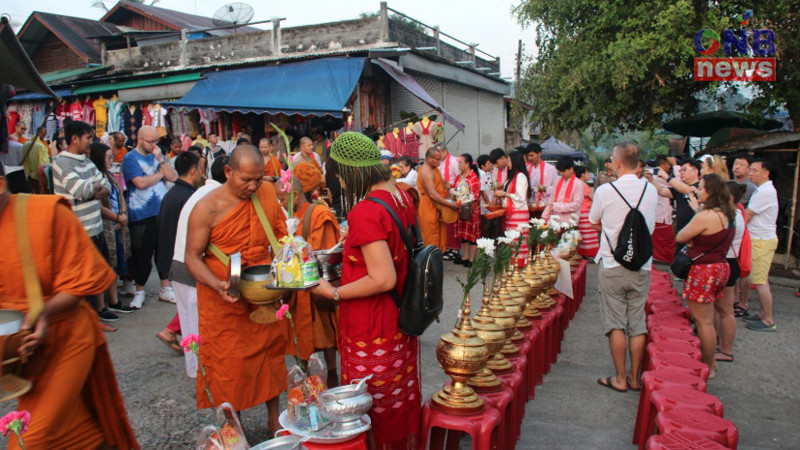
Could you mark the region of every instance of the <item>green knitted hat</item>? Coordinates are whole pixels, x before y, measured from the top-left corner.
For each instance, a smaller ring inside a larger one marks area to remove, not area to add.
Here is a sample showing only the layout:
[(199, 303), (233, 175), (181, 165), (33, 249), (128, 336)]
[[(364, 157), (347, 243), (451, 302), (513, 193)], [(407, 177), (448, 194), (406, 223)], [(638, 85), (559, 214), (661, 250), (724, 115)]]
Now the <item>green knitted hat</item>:
[(329, 156), (342, 165), (353, 167), (367, 167), (381, 164), (380, 160), (381, 154), (376, 145), (371, 139), (363, 134), (356, 132), (345, 132), (336, 139), (332, 145)]

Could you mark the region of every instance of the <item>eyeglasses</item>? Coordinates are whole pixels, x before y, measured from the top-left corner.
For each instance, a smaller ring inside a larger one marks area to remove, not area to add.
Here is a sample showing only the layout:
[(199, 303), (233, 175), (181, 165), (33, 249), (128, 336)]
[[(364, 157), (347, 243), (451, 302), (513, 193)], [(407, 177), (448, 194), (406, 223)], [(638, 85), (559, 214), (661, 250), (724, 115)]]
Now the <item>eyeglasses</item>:
[(157, 141), (157, 139), (150, 140), (146, 139), (140, 139), (144, 142), (151, 144), (155, 144)]

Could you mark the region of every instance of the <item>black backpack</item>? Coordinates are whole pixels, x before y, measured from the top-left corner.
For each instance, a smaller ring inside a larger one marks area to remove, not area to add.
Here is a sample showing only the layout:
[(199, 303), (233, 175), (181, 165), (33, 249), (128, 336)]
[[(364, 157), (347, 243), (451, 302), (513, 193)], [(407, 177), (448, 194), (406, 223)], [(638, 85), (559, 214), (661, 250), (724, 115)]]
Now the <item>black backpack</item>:
[[(431, 245), (424, 245), (420, 233), (418, 224), (410, 225), (408, 231), (404, 230), (403, 223), (388, 204), (378, 198), (368, 197), (367, 199), (383, 206), (391, 216), (400, 231), (401, 237), (409, 253), (408, 272), (405, 281), (402, 299), (394, 288), (390, 293), (400, 311), (398, 326), (403, 333), (413, 336), (420, 336), (432, 324), (434, 320), (438, 322), (438, 317), (443, 308), (443, 255), (440, 249)], [(416, 246), (411, 237), (412, 232), (416, 238)]]
[(649, 183), (645, 183), (645, 187), (635, 208), (630, 205), (625, 198), (614, 185), (613, 183), (609, 183), (630, 209), (626, 216), (619, 234), (616, 248), (612, 246), (608, 235), (604, 232), (615, 260), (622, 266), (627, 269), (633, 271), (638, 271), (653, 255), (653, 247), (651, 234), (644, 217), (638, 209), (641, 203)]

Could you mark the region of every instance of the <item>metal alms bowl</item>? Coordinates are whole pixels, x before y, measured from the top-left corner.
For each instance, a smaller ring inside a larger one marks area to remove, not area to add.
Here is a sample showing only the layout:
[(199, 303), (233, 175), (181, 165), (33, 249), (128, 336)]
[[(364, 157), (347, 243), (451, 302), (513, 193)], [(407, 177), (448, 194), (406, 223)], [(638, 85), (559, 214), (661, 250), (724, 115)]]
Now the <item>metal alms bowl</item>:
[(249, 302), (258, 305), (266, 305), (274, 303), (282, 297), (287, 291), (282, 290), (268, 289), (265, 286), (272, 283), (274, 277), (271, 273), (271, 269), (270, 265), (255, 265), (247, 267), (242, 270), (241, 276), (238, 287), (242, 297)]
[(355, 422), (360, 421), (361, 417), (368, 412), (372, 405), (372, 396), (368, 393), (366, 383), (359, 383), (328, 389), (320, 394), (320, 412), (324, 418), (337, 423)]
[(0, 310), (0, 335), (11, 335), (19, 332), (24, 318), (24, 314), (15, 310), (4, 310)]
[(343, 258), (342, 253), (343, 249), (343, 245), (340, 243), (330, 249), (325, 250), (313, 251), (313, 254), (317, 261), (322, 272), (322, 277), (328, 281), (334, 281), (341, 278), (341, 266)]

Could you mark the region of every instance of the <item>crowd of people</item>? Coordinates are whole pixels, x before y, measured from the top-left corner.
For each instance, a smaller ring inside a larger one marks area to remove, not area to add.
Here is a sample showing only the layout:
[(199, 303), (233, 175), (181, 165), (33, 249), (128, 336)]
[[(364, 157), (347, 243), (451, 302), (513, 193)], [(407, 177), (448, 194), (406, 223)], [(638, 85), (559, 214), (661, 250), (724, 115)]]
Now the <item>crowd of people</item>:
[[(43, 170), (30, 166), (28, 187), (41, 192), (50, 186), (54, 194), (40, 212), (28, 214), (32, 224), (66, 233), (78, 226), (84, 232), (63, 236), (70, 243), (45, 240), (34, 245), (35, 253), (54, 255), (52, 267), (39, 267), (46, 307), (41, 317), (24, 325), (34, 331), (25, 351), (34, 351), (39, 344), (59, 349), (78, 344), (58, 339), (57, 316), (78, 315), (86, 327), (114, 331), (110, 324), (146, 306), (146, 287), (154, 267), (160, 283), (158, 300), (176, 304), (176, 314), (155, 337), (177, 353), (184, 354), (178, 337), (198, 333), (204, 340), (202, 355), (207, 376), (197, 380), (197, 408), (212, 407), (212, 398), (231, 403), (237, 411), (267, 404), (267, 430), (278, 430), (278, 395), (287, 389), (286, 354), (307, 362), (315, 352), (322, 352), (328, 368), (328, 387), (373, 375), (367, 386), (373, 395), (371, 440), (380, 448), (415, 446), (421, 408), (417, 338), (398, 331), (398, 310), (389, 291), (403, 291), (409, 254), (389, 211), (369, 197), (383, 201), (406, 227), (417, 222), (424, 242), (443, 249), (456, 247), (452, 261), (469, 268), (476, 257), (478, 237), (496, 238), (534, 217), (572, 222), (581, 233), (580, 255), (600, 261), (600, 303), (616, 374), (600, 382), (618, 390), (637, 387), (646, 329), (643, 315), (651, 261), (632, 271), (615, 261), (614, 250), (628, 211), (638, 209), (654, 242), (654, 260), (670, 262), (677, 251), (687, 251), (693, 262), (683, 290), (701, 340), (704, 361), (714, 370), (718, 361), (732, 361), (737, 315), (744, 316), (750, 330), (774, 331), (768, 275), (776, 245), (777, 202), (769, 161), (734, 157), (731, 180), (725, 162), (718, 157), (678, 161), (658, 156), (652, 169), (641, 161), (638, 148), (629, 142), (617, 145), (591, 189), (588, 171), (566, 156), (551, 164), (542, 160), (542, 149), (536, 142), (510, 151), (495, 148), (488, 155), (452, 154), (443, 142), (427, 148), (421, 165), (406, 157), (393, 161), (366, 135), (346, 131), (328, 146), (321, 139), (300, 138), (292, 155), (269, 138), (254, 142), (243, 133), (228, 153), (213, 134), (185, 149), (181, 142), (160, 139), (154, 127), (139, 128), (135, 147), (126, 149), (124, 136), (109, 135), (108, 144), (97, 141), (90, 125), (74, 120), (63, 127), (63, 144), (53, 153), (45, 143), (26, 146), (51, 171), (52, 183), (41, 177)], [(257, 323), (249, 318), (255, 307), (230, 290), (228, 268), (230, 255), (239, 251), (244, 266), (270, 263), (276, 242), (286, 236), (289, 210), (300, 223), (295, 232), (317, 251), (344, 244), (342, 278), (296, 294), (288, 301), (299, 339), (294, 344), (287, 322)], [(81, 358), (93, 358), (104, 379), (99, 381), (86, 368), (63, 385), (63, 412), (74, 401), (88, 407), (119, 408), (119, 393), (101, 332), (94, 347), (84, 349)], [(91, 424), (99, 438), (122, 449), (136, 447), (123, 407), (108, 423)], [(10, 195), (6, 176), (0, 176), (0, 228), (15, 235), (11, 206), (22, 197)], [(74, 399), (88, 382), (113, 392), (100, 406)], [(37, 386), (19, 401), (33, 412), (50, 392), (47, 382), (38, 377)], [(748, 315), (750, 283), (755, 286), (761, 306), (759, 316)], [(193, 352), (185, 352), (186, 376), (197, 378), (199, 363)], [(61, 442), (65, 433), (43, 433), (50, 425), (39, 421), (43, 442)], [(65, 365), (52, 368), (51, 376), (80, 363), (64, 353)], [(23, 301), (3, 291), (2, 301), (18, 309)], [(0, 287), (18, 285), (23, 277), (11, 270), (0, 277), (17, 277)], [(626, 350), (631, 352), (631, 370), (625, 368)], [(16, 254), (12, 239), (2, 249)], [(45, 336), (41, 321), (52, 326)]]
[[(749, 330), (773, 332), (777, 329), (772, 316), (772, 296), (768, 279), (769, 272), (778, 241), (776, 231), (778, 200), (771, 178), (774, 169), (768, 160), (754, 159), (747, 155), (737, 155), (727, 161), (718, 156), (705, 155), (699, 160), (687, 158), (679, 163), (673, 157), (659, 156), (651, 167), (642, 164), (636, 144), (622, 143), (614, 148), (612, 157), (605, 161), (606, 170), (600, 173), (589, 213), (589, 221), (602, 235), (600, 242), (600, 303), (615, 371), (614, 376), (598, 379), (599, 383), (618, 391), (639, 390), (640, 365), (645, 347), (645, 303), (649, 288), (649, 273), (652, 260), (671, 263), (677, 252), (687, 252), (691, 265), (683, 284), (683, 298), (688, 306), (701, 343), (702, 358), (714, 376), (718, 362), (734, 362), (733, 348), (737, 329), (735, 316), (742, 316)], [(637, 271), (622, 267), (613, 252), (627, 215), (633, 208), (643, 215), (653, 242), (653, 257)], [(751, 284), (755, 287), (760, 305), (759, 315), (751, 315), (748, 310)], [(626, 371), (626, 351), (631, 353), (631, 367)]]

